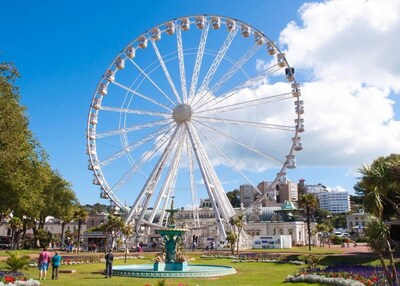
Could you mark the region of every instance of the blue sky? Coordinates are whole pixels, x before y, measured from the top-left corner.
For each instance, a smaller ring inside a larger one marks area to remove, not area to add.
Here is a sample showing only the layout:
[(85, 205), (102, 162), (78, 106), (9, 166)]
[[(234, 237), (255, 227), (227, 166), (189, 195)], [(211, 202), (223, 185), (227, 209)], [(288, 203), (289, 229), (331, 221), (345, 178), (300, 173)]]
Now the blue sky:
[(108, 202), (100, 199), (98, 187), (92, 184), (92, 173), (87, 170), (86, 139), (85, 134), (88, 114), (93, 94), (102, 75), (118, 54), (127, 44), (152, 27), (171, 19), (198, 14), (223, 15), (249, 23), (263, 32), (287, 53), (288, 62), (296, 68), (298, 77), (303, 85), (302, 91), (306, 109), (305, 121), (306, 131), (303, 136), (304, 150), (297, 157), (298, 169), (288, 171), (288, 178), (294, 182), (303, 177), (309, 185), (320, 183), (332, 188), (341, 188), (351, 192), (359, 174), (355, 171), (363, 164), (370, 164), (374, 158), (399, 151), (400, 145), (399, 87), (400, 69), (400, 39), (397, 32), (400, 27), (399, 1), (326, 1), (228, 1), (5, 1), (1, 0), (3, 27), (0, 43), (0, 61), (11, 61), (15, 63), (22, 76), (18, 83), (23, 104), (27, 106), (31, 129), (49, 154), (52, 167), (59, 170), (66, 180), (71, 182), (81, 203)]

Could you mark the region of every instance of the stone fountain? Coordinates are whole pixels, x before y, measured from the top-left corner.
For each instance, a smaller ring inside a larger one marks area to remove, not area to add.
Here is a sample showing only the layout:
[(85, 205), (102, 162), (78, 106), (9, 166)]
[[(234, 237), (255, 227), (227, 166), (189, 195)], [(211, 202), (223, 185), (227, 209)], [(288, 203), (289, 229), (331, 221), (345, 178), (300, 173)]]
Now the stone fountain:
[(172, 197), (170, 209), (165, 211), (169, 213), (167, 228), (154, 230), (155, 232), (161, 235), (165, 244), (165, 250), (162, 255), (157, 257), (156, 261), (153, 269), (157, 271), (162, 271), (166, 270), (179, 271), (187, 270), (187, 263), (186, 258), (179, 250), (179, 244), (182, 238), (182, 235), (188, 230), (184, 229), (177, 229), (175, 223), (174, 214), (180, 210), (174, 208), (174, 197)]
[(183, 234), (189, 230), (183, 229), (178, 229), (175, 224), (174, 215), (178, 210), (174, 208), (174, 198), (172, 198), (170, 209), (165, 211), (170, 214), (168, 220), (167, 227), (154, 231), (162, 236), (165, 246), (163, 252), (155, 260), (154, 264), (143, 264), (123, 265), (113, 266), (113, 275), (116, 276), (137, 277), (148, 278), (174, 278), (179, 277), (183, 278), (188, 277), (212, 277), (228, 275), (236, 273), (236, 270), (232, 267), (228, 266), (193, 264), (188, 265), (186, 257), (181, 253), (179, 245)]

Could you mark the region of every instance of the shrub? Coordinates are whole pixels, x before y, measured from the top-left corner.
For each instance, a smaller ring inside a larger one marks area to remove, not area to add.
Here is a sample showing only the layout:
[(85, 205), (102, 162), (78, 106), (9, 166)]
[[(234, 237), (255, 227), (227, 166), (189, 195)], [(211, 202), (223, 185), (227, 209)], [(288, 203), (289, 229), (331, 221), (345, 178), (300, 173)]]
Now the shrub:
[(14, 252), (8, 251), (6, 252), (9, 256), (5, 262), (7, 266), (6, 265), (6, 269), (11, 271), (12, 272), (16, 272), (20, 270), (27, 269), (30, 262), (30, 257), (26, 255), (21, 256), (20, 257), (19, 252)]
[(339, 245), (343, 244), (344, 242), (344, 238), (342, 237), (336, 236), (332, 236), (331, 240), (332, 242), (332, 244)]

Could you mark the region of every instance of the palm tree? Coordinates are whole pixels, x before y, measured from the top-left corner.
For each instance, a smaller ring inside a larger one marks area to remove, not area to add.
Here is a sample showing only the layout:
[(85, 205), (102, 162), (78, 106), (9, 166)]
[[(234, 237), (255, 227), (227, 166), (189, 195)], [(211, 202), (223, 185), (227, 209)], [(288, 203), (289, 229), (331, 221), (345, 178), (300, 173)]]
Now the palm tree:
[(125, 253), (125, 257), (124, 261), (126, 264), (127, 260), (127, 254), (128, 252), (127, 241), (134, 233), (134, 227), (133, 225), (129, 223), (123, 222), (123, 224), (121, 228), (121, 233), (122, 233), (124, 237)]
[[(394, 261), (393, 254), (390, 242), (390, 231), (389, 229), (380, 218), (374, 217), (370, 217), (365, 232), (368, 242), (370, 249), (375, 252), (378, 256), (385, 273), (386, 278), (390, 286), (391, 285), (399, 285), (396, 269)], [(386, 265), (383, 255), (383, 251), (388, 251), (389, 255), (390, 263), (392, 274), (391, 276)]]
[(21, 256), (20, 257), (19, 252), (16, 252), (6, 251), (9, 257), (7, 258), (5, 262), (7, 266), (6, 265), (6, 269), (12, 272), (15, 272), (28, 269), (28, 266), (30, 262), (30, 257), (26, 255)]
[(300, 207), (304, 208), (306, 209), (307, 221), (308, 242), (309, 247), (309, 251), (311, 251), (311, 228), (310, 224), (311, 218), (310, 219), (311, 213), (311, 212), (317, 208), (318, 206), (318, 201), (316, 197), (312, 194), (306, 194), (301, 196), (299, 201)]
[(228, 231), (227, 234), (226, 241), (227, 239), (228, 244), (229, 244), (231, 249), (231, 253), (232, 255), (234, 254), (234, 250), (235, 244), (237, 240), (237, 236), (236, 233)]
[[(374, 161), (370, 166), (363, 166), (358, 170), (363, 176), (356, 186), (365, 194), (364, 202), (364, 206), (367, 211), (375, 216), (369, 222), (365, 231), (371, 249), (378, 255), (382, 265), (385, 269), (385, 273), (389, 285), (400, 285), (397, 277), (390, 240), (390, 230), (388, 226), (383, 223), (383, 217), (390, 218), (391, 215), (395, 215), (400, 219), (400, 210), (398, 206), (400, 194), (400, 154), (393, 154), (387, 157), (380, 157)], [(388, 251), (392, 272), (392, 276), (389, 274), (382, 256), (383, 251)]]
[(400, 219), (400, 210), (398, 206), (398, 199), (400, 187), (400, 178), (399, 174), (400, 166), (400, 155), (393, 154), (387, 157), (380, 157), (373, 162), (370, 166), (363, 166), (358, 170), (362, 175), (361, 179), (356, 186), (364, 192), (364, 206), (366, 211), (377, 217), (382, 218), (385, 208), (393, 211)]
[(60, 239), (61, 241), (61, 245), (64, 245), (65, 243), (65, 226), (71, 222), (74, 218), (74, 216), (75, 214), (73, 209), (71, 207), (69, 210), (64, 212), (60, 217), (59, 219), (62, 221), (61, 228), (61, 235)]
[(239, 254), (240, 236), (241, 233), (243, 229), (244, 225), (243, 219), (244, 215), (243, 214), (239, 214), (237, 217), (233, 218), (230, 219), (230, 224), (236, 228), (237, 229), (237, 233), (236, 246), (237, 255)]
[(88, 216), (88, 212), (81, 207), (78, 207), (74, 212), (74, 219), (78, 220), (78, 237), (77, 248), (77, 252), (81, 251), (80, 250), (80, 245), (81, 227), (83, 222), (85, 222)]
[(17, 249), (20, 231), (23, 227), (23, 223), (19, 217), (13, 216), (8, 222), (9, 225), (11, 229), (11, 249)]

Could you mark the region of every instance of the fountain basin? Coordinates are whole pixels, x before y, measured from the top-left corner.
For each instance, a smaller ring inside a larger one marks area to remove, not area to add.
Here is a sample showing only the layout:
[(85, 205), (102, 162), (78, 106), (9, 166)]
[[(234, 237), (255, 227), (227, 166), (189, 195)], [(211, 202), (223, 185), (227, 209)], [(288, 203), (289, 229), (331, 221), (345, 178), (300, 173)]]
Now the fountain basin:
[(132, 264), (130, 265), (123, 265), (113, 266), (113, 275), (116, 276), (132, 277), (145, 278), (170, 278), (211, 277), (223, 276), (228, 275), (234, 274), (237, 272), (233, 267), (227, 266), (212, 265), (194, 264), (187, 265), (187, 268), (184, 270), (154, 270), (154, 264)]

